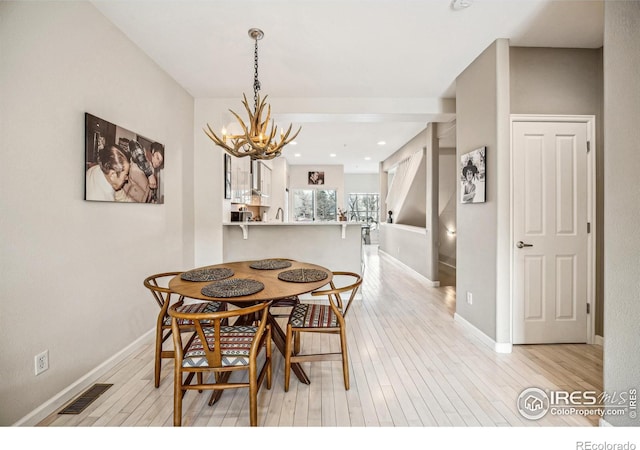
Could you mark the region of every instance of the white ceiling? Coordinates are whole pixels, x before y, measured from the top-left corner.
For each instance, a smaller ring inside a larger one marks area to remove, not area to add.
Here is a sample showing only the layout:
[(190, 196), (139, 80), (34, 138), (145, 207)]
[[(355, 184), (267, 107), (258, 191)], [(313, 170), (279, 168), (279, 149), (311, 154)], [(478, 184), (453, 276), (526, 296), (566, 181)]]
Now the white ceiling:
[[(195, 98), (238, 98), (226, 106), (243, 115), (242, 94), (253, 97), (253, 40), (246, 34), (251, 27), (261, 28), (266, 35), (259, 43), (259, 75), (263, 95), (268, 94), (277, 124), (303, 126), (296, 147), (288, 146), (283, 154), (291, 164), (344, 164), (347, 173), (376, 173), (379, 162), (411, 139), (431, 121), (449, 121), (455, 118), (454, 102), (442, 100), (455, 98), (455, 78), (485, 49), (497, 38), (508, 38), (513, 46), (597, 48), (602, 46), (603, 26), (603, 0), (474, 0), (469, 8), (456, 11), (450, 0), (154, 0), (99, 0), (91, 2), (116, 26)], [(381, 139), (387, 142), (383, 147), (376, 144)], [(210, 123), (216, 129), (224, 124)]]

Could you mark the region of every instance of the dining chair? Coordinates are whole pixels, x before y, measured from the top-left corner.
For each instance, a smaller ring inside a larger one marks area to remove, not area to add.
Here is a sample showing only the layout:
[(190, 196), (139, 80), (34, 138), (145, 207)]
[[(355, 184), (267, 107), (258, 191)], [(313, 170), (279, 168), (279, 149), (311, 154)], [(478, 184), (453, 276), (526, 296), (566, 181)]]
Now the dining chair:
[[(318, 290), (311, 293), (313, 297), (326, 296), (329, 303), (299, 303), (293, 307), (287, 325), (285, 348), (284, 390), (288, 391), (292, 363), (323, 361), (342, 361), (345, 390), (349, 390), (349, 379), (347, 345), (345, 317), (362, 282), (362, 278), (358, 273), (335, 271), (330, 285), (330, 289)], [(300, 335), (306, 332), (337, 334), (340, 336), (340, 352), (310, 353), (300, 354)]]
[[(257, 393), (265, 378), (267, 389), (271, 389), (272, 367), (271, 327), (267, 324), (270, 301), (243, 308), (209, 313), (190, 313), (180, 311), (182, 301), (169, 308), (175, 352), (174, 377), (174, 426), (182, 426), (182, 400), (187, 390), (208, 390), (219, 391), (228, 389), (249, 388), (250, 426), (257, 426)], [(196, 332), (184, 344), (179, 321), (192, 320)], [(245, 370), (248, 380), (245, 378), (229, 381), (234, 374)], [(211, 382), (204, 376), (214, 374)], [(192, 384), (193, 376), (197, 374), (196, 383)], [(212, 395), (209, 405), (215, 403)]]
[[(150, 290), (160, 309), (156, 322), (155, 358), (154, 373), (154, 384), (157, 389), (160, 385), (162, 358), (174, 358), (174, 351), (170, 350), (164, 349), (164, 343), (172, 335), (171, 323), (171, 319), (168, 313), (168, 309), (172, 302), (172, 294), (179, 301), (183, 300), (183, 296), (178, 296), (168, 288), (168, 284), (169, 280), (183, 272), (166, 272), (152, 275), (148, 277), (144, 280), (144, 286)], [(226, 309), (226, 304), (219, 302), (196, 302), (185, 304), (182, 301), (180, 308), (182, 312), (204, 313), (209, 312), (214, 312)], [(193, 330), (193, 323), (185, 319), (179, 324), (184, 331)]]

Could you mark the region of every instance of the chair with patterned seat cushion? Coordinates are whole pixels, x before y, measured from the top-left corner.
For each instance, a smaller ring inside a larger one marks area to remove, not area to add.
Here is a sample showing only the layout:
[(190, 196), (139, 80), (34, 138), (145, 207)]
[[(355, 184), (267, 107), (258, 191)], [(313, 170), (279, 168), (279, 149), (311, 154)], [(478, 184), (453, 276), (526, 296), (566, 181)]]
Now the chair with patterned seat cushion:
[[(285, 368), (284, 389), (288, 392), (290, 379), (291, 364), (296, 362), (333, 361), (342, 361), (345, 390), (349, 390), (349, 376), (345, 317), (362, 282), (361, 276), (351, 272), (333, 272), (333, 278), (330, 284), (330, 289), (320, 290), (312, 292), (312, 296), (326, 296), (329, 304), (301, 303), (294, 306), (288, 321), (285, 344)], [(300, 354), (300, 335), (305, 332), (338, 334), (340, 338), (340, 352), (331, 352), (311, 354)]]
[[(272, 367), (271, 360), (271, 329), (267, 322), (270, 302), (261, 303), (253, 306), (226, 311), (207, 313), (186, 313), (180, 311), (182, 301), (169, 308), (172, 321), (173, 338), (175, 351), (174, 378), (174, 426), (182, 426), (182, 400), (187, 390), (207, 390), (220, 391), (227, 389), (249, 388), (250, 426), (257, 426), (257, 393), (265, 378), (268, 390), (271, 388)], [(184, 342), (179, 323), (186, 319), (193, 323), (195, 333)], [(246, 371), (248, 380), (229, 380), (238, 371)], [(196, 383), (192, 384), (193, 376), (197, 374)], [(212, 396), (209, 405), (214, 403), (216, 397)], [(209, 380), (207, 376), (213, 374), (213, 380)]]
[[(167, 287), (169, 280), (183, 272), (166, 272), (149, 276), (144, 281), (144, 286), (150, 290), (160, 309), (156, 322), (155, 364), (154, 365), (154, 384), (157, 389), (160, 385), (162, 358), (174, 358), (174, 351), (164, 349), (164, 343), (171, 335), (171, 319), (168, 314), (168, 310), (173, 300), (182, 301), (184, 297), (175, 295), (172, 299), (173, 292)], [(226, 304), (219, 302), (204, 302), (190, 303), (186, 304), (182, 302), (181, 311), (193, 313), (204, 312), (214, 312), (226, 309)], [(193, 324), (187, 320), (179, 324), (181, 328), (185, 331), (193, 330)]]

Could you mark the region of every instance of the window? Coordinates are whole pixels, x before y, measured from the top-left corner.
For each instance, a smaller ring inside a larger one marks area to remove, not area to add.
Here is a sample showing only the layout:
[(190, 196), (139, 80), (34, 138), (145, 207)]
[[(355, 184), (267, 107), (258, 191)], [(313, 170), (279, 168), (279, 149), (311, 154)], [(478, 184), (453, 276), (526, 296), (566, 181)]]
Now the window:
[(300, 190), (293, 190), (293, 199), (294, 221), (333, 221), (337, 220), (337, 205), (336, 200), (337, 196), (335, 190), (309, 189), (304, 189)]
[(349, 193), (348, 219), (351, 221), (357, 221), (367, 223), (374, 227), (378, 224), (379, 212), (379, 194), (375, 193)]

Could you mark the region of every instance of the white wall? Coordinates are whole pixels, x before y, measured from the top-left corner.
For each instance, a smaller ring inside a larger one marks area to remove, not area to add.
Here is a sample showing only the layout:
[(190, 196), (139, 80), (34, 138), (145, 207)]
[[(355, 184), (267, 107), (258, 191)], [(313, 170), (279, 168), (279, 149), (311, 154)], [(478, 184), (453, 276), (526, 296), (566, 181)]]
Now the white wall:
[[(155, 272), (184, 269), (193, 266), (192, 207), (191, 203), (193, 171), (193, 99), (97, 11), (91, 4), (83, 2), (0, 2), (0, 151), (3, 159), (0, 168), (0, 300), (0, 425), (12, 424), (155, 327), (156, 304), (142, 284), (144, 277)], [(86, 111), (166, 145), (164, 177), (166, 195), (164, 205), (121, 204), (84, 201), (84, 117)], [(34, 373), (34, 355), (48, 348), (51, 368), (37, 377)]]
[[(605, 259), (604, 263), (605, 307), (604, 315), (606, 335), (604, 341), (604, 391), (610, 393), (626, 392), (632, 388), (638, 389), (640, 377), (639, 327), (640, 317), (640, 235), (637, 230), (637, 225), (640, 221), (640, 184), (635, 181), (640, 170), (640, 160), (638, 156), (638, 143), (640, 139), (640, 77), (640, 26), (640, 2), (605, 2), (604, 65), (605, 146), (612, 150), (605, 154), (604, 177), (605, 181), (604, 222)], [(605, 420), (617, 426), (639, 426), (640, 420), (626, 414), (622, 416), (607, 416)]]
[(346, 194), (353, 193), (379, 193), (379, 173), (373, 174), (344, 174), (344, 189)]

